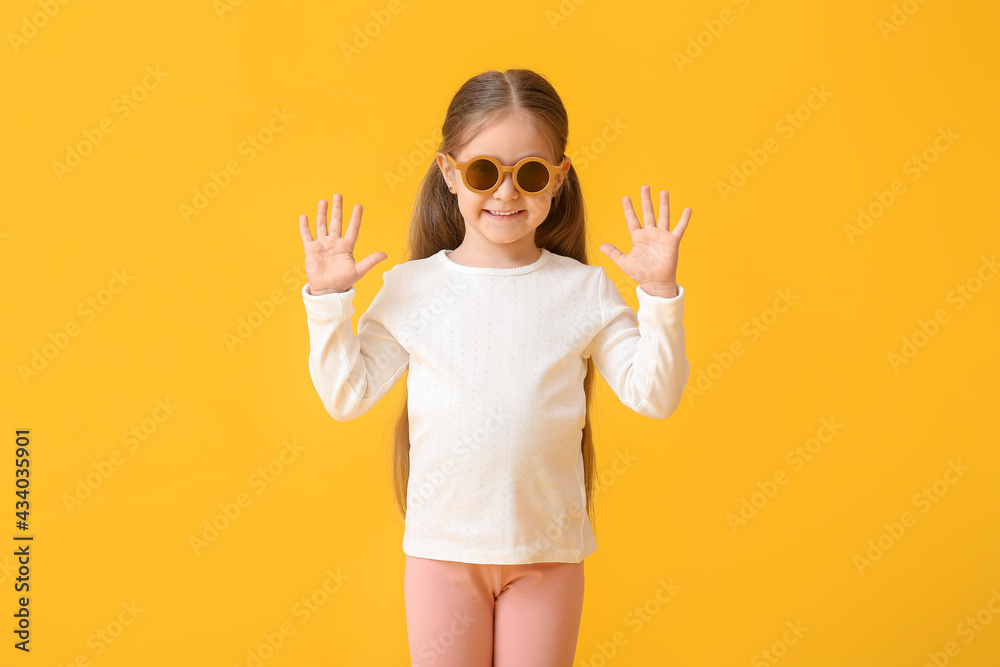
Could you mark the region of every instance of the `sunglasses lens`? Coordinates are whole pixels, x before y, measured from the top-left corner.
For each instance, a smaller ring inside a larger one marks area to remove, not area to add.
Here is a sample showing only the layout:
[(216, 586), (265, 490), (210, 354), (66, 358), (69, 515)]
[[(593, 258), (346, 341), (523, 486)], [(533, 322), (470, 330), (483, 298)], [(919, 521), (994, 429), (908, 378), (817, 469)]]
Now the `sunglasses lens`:
[(549, 171), (541, 162), (535, 161), (531, 161), (522, 165), (517, 175), (518, 183), (522, 189), (528, 192), (540, 192), (548, 184), (549, 178)]
[(466, 177), (471, 187), (477, 190), (487, 190), (497, 183), (498, 179), (499, 173), (496, 167), (491, 161), (480, 159), (467, 166)]

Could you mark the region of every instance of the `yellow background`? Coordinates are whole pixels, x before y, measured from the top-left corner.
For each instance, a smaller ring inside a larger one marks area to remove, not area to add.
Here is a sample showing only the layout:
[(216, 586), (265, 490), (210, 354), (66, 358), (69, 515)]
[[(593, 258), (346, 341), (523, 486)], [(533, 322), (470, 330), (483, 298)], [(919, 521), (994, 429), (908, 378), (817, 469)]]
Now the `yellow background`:
[[(998, 6), (982, 2), (608, 2), (435, 3), (401, 0), (393, 15), (387, 3), (239, 3), (222, 12), (212, 1), (162, 2), (3, 2), (3, 215), (0, 221), (4, 324), (2, 404), (2, 665), (242, 665), (284, 622), (295, 631), (262, 665), (408, 665), (403, 595), (402, 525), (392, 506), (385, 449), (401, 386), (360, 419), (338, 424), (325, 413), (310, 381), (298, 217), (337, 192), (365, 208), (357, 254), (389, 253), (359, 284), (354, 324), (381, 285), (380, 274), (402, 259), (413, 196), (432, 153), (419, 145), (438, 131), (451, 96), (466, 79), (484, 70), (526, 66), (546, 75), (560, 93), (570, 115), (570, 154), (578, 166), (590, 215), (592, 263), (603, 265), (634, 308), (634, 285), (596, 246), (605, 240), (630, 249), (620, 200), (645, 185), (670, 191), (674, 224), (686, 205), (695, 211), (681, 246), (678, 281), (686, 289), (686, 333), (692, 380), (711, 378), (665, 422), (632, 414), (599, 379), (593, 421), (603, 488), (597, 507), (598, 551), (586, 560), (586, 594), (576, 665), (755, 665), (774, 650), (781, 665), (920, 666), (955, 641), (948, 665), (1000, 665), (1000, 618), (987, 607), (1000, 584), (996, 343), (1000, 281), (983, 264), (1000, 250), (997, 226)], [(14, 430), (31, 429), (31, 654), (14, 650)], [(189, 541), (243, 492), (252, 502), (198, 554)], [(232, 160), (241, 170), (187, 222), (181, 211)], [(276, 108), (294, 116), (252, 160), (239, 146), (270, 123)], [(785, 455), (820, 434), (824, 418), (842, 426), (800, 470)], [(114, 127), (69, 173), (53, 168), (104, 121)], [(858, 236), (844, 230), (898, 182), (906, 189)], [(725, 197), (718, 187), (769, 141), (779, 148)], [(263, 490), (251, 477), (279, 456), (289, 442), (303, 448)], [(307, 619), (295, 605), (322, 590), (328, 570), (346, 578)], [(270, 298), (273, 308), (238, 346), (225, 339)], [(379, 16), (392, 19), (348, 59), (343, 48)], [(67, 507), (81, 480), (112, 465), (86, 499)], [(734, 532), (727, 518), (753, 497), (762, 506)], [(414, 150), (419, 169), (392, 187), (387, 179)], [(145, 80), (144, 98), (123, 118), (121, 100)], [(788, 478), (770, 497), (752, 495), (782, 470)], [(896, 539), (885, 531), (907, 511), (916, 520)], [(911, 359), (893, 368), (905, 338), (921, 344)], [(856, 562), (880, 539), (887, 549), (866, 568)], [(667, 603), (655, 602), (661, 579), (681, 587)], [(21, 376), (47, 344), (52, 355), (35, 375)], [(924, 151), (931, 162), (916, 181), (907, 165)], [(121, 436), (146, 425), (146, 439), (132, 450)], [(789, 137), (778, 122), (798, 112), (803, 120)], [(74, 323), (80, 328), (58, 349), (51, 340)], [(799, 298), (769, 313), (782, 289)], [(786, 629), (797, 622), (809, 629), (791, 644)], [(951, 460), (969, 468), (961, 477), (946, 475)], [(177, 406), (158, 423), (157, 400)], [(831, 95), (808, 107), (812, 86)], [(959, 624), (980, 612), (980, 631)], [(974, 295), (958, 308), (958, 284)], [(113, 278), (122, 270), (133, 277), (123, 289)], [(78, 306), (104, 298), (100, 313)], [(676, 53), (697, 55), (678, 68)], [(721, 362), (735, 343), (743, 353)]]

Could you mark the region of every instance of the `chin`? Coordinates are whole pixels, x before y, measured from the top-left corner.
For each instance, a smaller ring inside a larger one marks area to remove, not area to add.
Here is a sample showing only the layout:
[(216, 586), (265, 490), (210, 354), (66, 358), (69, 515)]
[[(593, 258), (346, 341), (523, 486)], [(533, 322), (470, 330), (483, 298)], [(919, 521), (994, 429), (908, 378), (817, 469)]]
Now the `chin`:
[(523, 237), (487, 237), (491, 242), (497, 245), (507, 245), (515, 243)]

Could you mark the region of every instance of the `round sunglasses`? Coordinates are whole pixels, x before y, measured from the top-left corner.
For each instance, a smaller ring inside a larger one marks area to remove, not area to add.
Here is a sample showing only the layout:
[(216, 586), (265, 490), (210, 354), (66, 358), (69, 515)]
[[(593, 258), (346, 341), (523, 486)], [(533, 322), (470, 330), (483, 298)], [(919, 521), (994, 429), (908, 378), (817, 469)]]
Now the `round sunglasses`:
[(513, 181), (516, 188), (524, 194), (537, 195), (549, 189), (554, 182), (556, 176), (566, 163), (570, 160), (568, 156), (563, 158), (559, 165), (553, 165), (540, 157), (525, 157), (512, 166), (505, 166), (494, 156), (480, 155), (458, 164), (450, 154), (445, 154), (450, 163), (459, 171), (467, 188), (481, 194), (490, 193), (498, 188), (506, 172), (513, 172)]

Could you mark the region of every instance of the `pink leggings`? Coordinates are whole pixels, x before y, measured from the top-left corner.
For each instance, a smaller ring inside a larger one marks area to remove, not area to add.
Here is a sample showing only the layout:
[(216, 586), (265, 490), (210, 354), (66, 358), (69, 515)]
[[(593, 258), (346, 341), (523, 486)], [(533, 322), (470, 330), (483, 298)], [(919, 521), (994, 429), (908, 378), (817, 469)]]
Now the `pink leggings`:
[(584, 588), (584, 564), (555, 562), (511, 565), (477, 564), (419, 558), (406, 555), (404, 578), (405, 610), (411, 665), (417, 667), (572, 667), (581, 619)]

